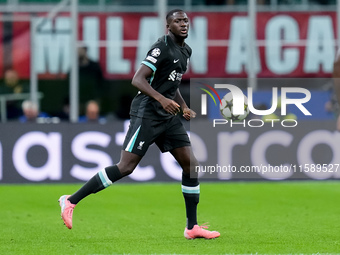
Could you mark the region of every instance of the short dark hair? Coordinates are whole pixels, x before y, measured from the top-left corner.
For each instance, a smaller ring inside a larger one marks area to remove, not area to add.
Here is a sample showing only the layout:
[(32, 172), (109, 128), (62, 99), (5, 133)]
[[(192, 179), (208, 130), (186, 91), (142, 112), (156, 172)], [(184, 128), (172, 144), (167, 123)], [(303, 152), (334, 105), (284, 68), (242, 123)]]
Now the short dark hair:
[(169, 11), (166, 16), (166, 20), (167, 22), (169, 18), (175, 15), (174, 14), (174, 13), (179, 12), (185, 12), (181, 9), (174, 9), (170, 11)]

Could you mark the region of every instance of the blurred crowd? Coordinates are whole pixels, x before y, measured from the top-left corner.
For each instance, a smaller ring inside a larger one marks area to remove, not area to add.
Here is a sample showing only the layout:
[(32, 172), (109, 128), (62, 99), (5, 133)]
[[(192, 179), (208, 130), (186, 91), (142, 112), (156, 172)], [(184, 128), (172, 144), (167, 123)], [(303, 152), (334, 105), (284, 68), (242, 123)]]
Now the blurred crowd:
[[(105, 113), (108, 117), (103, 116), (101, 109), (102, 98), (105, 93), (105, 80), (99, 63), (88, 58), (86, 45), (78, 48), (79, 72), (79, 123), (94, 123), (105, 124), (107, 120), (118, 119), (125, 119), (129, 118), (129, 106), (132, 99), (129, 95), (122, 95), (122, 102), (116, 112)], [(6, 122), (12, 122), (16, 121), (22, 123), (57, 123), (69, 121), (70, 109), (70, 99), (68, 95), (63, 99), (61, 110), (49, 113), (41, 111), (39, 103), (31, 101), (29, 84), (21, 81), (16, 70), (12, 69), (7, 69), (4, 74), (4, 78), (2, 83), (0, 83), (0, 107), (5, 107), (5, 118)], [(70, 73), (64, 80), (69, 83)]]

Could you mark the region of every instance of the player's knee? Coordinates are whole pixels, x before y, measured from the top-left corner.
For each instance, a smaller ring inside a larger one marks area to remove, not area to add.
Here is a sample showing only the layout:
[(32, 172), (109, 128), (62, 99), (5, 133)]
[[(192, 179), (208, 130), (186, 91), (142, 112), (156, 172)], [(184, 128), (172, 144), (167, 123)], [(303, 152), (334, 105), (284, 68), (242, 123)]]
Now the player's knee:
[(129, 175), (133, 172), (135, 168), (127, 168), (125, 171), (125, 175)]
[(136, 166), (137, 165), (129, 163), (125, 164), (119, 163), (119, 165), (118, 166), (120, 171), (123, 176), (125, 176), (131, 174), (134, 170)]
[(121, 169), (121, 172), (123, 176), (126, 176), (131, 174), (134, 170), (134, 168), (129, 167), (125, 167)]

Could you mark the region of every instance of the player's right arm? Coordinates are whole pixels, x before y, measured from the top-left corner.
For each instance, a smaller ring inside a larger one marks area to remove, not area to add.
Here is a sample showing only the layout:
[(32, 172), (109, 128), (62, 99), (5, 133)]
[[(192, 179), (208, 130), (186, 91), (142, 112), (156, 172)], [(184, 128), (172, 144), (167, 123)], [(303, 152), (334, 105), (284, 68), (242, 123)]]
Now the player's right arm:
[(179, 111), (180, 106), (173, 100), (170, 99), (165, 97), (150, 86), (147, 79), (152, 76), (153, 72), (153, 70), (147, 66), (143, 64), (142, 64), (136, 72), (132, 80), (132, 85), (136, 87), (140, 92), (155, 99), (156, 100), (162, 105), (163, 109), (171, 114), (176, 115)]

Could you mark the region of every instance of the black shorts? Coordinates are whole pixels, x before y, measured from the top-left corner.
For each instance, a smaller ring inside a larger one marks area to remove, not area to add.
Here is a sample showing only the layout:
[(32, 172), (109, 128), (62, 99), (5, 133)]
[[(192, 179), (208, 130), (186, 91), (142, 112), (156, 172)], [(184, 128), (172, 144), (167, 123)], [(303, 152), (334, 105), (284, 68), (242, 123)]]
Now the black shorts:
[(169, 151), (173, 149), (192, 145), (191, 144), (188, 135), (185, 129), (178, 116), (173, 117), (165, 120), (153, 120), (147, 119), (131, 116), (130, 126), (125, 139), (123, 146), (123, 150), (131, 152), (140, 156), (144, 156), (150, 145), (154, 143), (158, 146), (161, 152), (165, 152)]

